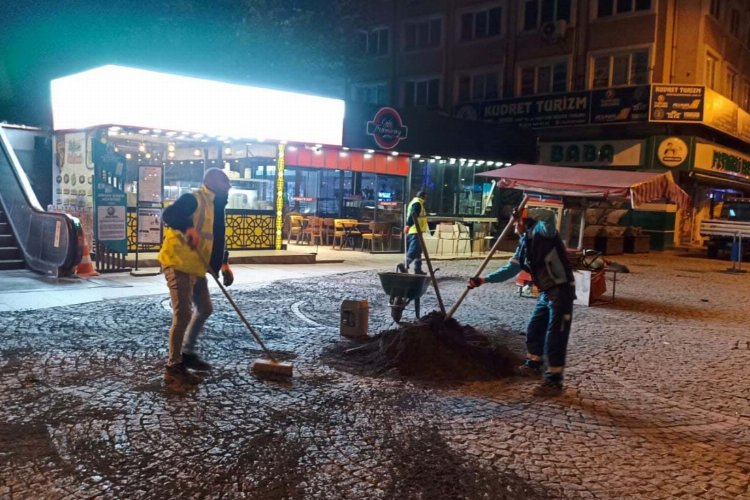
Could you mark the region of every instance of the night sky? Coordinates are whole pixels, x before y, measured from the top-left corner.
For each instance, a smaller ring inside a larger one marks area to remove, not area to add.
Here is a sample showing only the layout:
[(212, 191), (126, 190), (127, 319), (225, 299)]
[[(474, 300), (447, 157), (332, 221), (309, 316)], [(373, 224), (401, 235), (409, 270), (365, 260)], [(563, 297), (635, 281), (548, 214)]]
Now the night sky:
[[(255, 20), (246, 16), (248, 11), (241, 0), (3, 0), (2, 5), (2, 29), (0, 33), (0, 121), (41, 126), (50, 126), (49, 83), (52, 79), (105, 64), (119, 64), (214, 79), (314, 92), (315, 83), (294, 76), (300, 72), (299, 61), (305, 59), (289, 50), (290, 41), (276, 38), (279, 31), (266, 20)], [(320, 90), (324, 96), (332, 93)]]

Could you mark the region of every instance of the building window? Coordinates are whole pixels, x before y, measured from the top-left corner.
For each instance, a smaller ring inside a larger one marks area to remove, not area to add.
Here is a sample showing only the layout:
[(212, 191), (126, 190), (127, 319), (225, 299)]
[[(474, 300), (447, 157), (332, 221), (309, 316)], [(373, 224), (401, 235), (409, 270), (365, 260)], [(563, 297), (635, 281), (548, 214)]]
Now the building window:
[(373, 83), (371, 84), (357, 84), (354, 86), (353, 99), (357, 102), (380, 105), (388, 104), (390, 99), (387, 83)]
[(733, 36), (740, 37), (740, 21), (741, 17), (739, 11), (735, 9), (731, 9), (729, 18), (730, 22), (730, 31)]
[(710, 0), (710, 4), (709, 9), (710, 15), (717, 19), (721, 19), (721, 6), (722, 0)]
[(440, 101), (440, 78), (413, 80), (405, 82), (404, 91), (404, 106), (427, 106), (434, 107), (439, 105)]
[(639, 50), (634, 52), (595, 56), (593, 59), (593, 70), (591, 88), (597, 88), (627, 85), (645, 84), (649, 82), (649, 59), (648, 50)]
[(477, 101), (490, 100), (499, 98), (500, 92), (499, 88), (501, 79), (497, 71), (486, 72), (458, 75), (458, 88), (457, 103), (462, 103), (472, 101)]
[(567, 60), (553, 63), (527, 66), (522, 66), (520, 70), (520, 76), (519, 95), (524, 96), (556, 92), (563, 92), (567, 90), (568, 74), (568, 67)]
[(368, 30), (361, 30), (359, 33), (359, 44), (361, 53), (365, 55), (376, 56), (386, 56), (389, 52), (389, 29), (384, 27)]
[(726, 82), (725, 95), (732, 100), (735, 101), (736, 97), (738, 97), (736, 93), (738, 78), (738, 73), (731, 68), (727, 67), (726, 74)]
[(485, 10), (461, 14), (460, 41), (468, 41), (499, 36), (501, 33), (502, 7), (496, 7)]
[(598, 0), (597, 7), (597, 17), (606, 17), (621, 14), (625, 14), (640, 11), (647, 11), (651, 10), (651, 0)]
[(405, 41), (404, 50), (410, 51), (437, 47), (441, 45), (442, 29), (442, 20), (438, 18), (416, 22), (407, 22), (405, 25)]
[(543, 24), (551, 21), (564, 20), (570, 23), (571, 15), (571, 0), (524, 0), (524, 22), (523, 26), (525, 31), (530, 31), (538, 29)]
[(744, 81), (742, 86), (741, 103), (741, 107), (750, 113), (750, 82)]
[(707, 54), (706, 57), (705, 85), (715, 90), (716, 90), (718, 86), (719, 64), (719, 59), (711, 54)]

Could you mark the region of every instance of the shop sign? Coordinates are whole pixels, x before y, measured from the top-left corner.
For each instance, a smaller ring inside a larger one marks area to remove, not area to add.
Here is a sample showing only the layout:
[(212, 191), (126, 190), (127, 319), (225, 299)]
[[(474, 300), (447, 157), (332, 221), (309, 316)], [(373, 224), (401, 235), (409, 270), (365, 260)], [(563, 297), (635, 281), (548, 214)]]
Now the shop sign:
[(742, 140), (746, 142), (750, 142), (750, 114), (740, 108), (738, 111), (738, 128), (737, 137)]
[(295, 196), (293, 198), (292, 196), (292, 201), (307, 202), (313, 202), (317, 199), (313, 197)]
[(408, 127), (403, 124), (401, 117), (395, 109), (388, 107), (383, 107), (378, 110), (372, 120), (367, 122), (367, 126), (366, 133), (372, 136), (377, 145), (383, 149), (391, 149), (397, 146), (403, 140), (407, 138), (408, 131)]
[(588, 124), (589, 114), (590, 92), (575, 92), (577, 93), (559, 94), (483, 102), (480, 106), (480, 119), (501, 123), (512, 123), (522, 126), (533, 128)]
[(735, 150), (705, 143), (697, 143), (695, 147), (695, 158), (693, 168), (696, 169), (727, 173), (737, 176), (741, 176), (750, 181), (750, 156), (741, 153)]
[(704, 118), (704, 123), (709, 126), (734, 136), (738, 134), (738, 105), (731, 100), (710, 89), (706, 89), (706, 100)]
[(693, 85), (653, 85), (651, 93), (651, 107), (649, 121), (656, 122), (699, 122), (703, 121), (704, 103), (704, 87)]
[(689, 154), (689, 147), (683, 140), (677, 137), (667, 137), (660, 142), (657, 148), (657, 155), (658, 159), (664, 166), (671, 167), (676, 167), (684, 163)]
[(98, 152), (95, 156), (94, 195), (95, 238), (103, 243), (109, 248), (124, 255), (128, 254), (127, 233), (126, 196), (124, 189), (126, 178), (125, 157), (111, 152), (104, 136), (91, 146), (96, 146)]
[(540, 144), (540, 162), (544, 164), (567, 164), (591, 166), (637, 166), (643, 164), (643, 141), (602, 141), (568, 142), (544, 143)]
[(650, 85), (643, 85), (631, 87), (613, 88), (591, 91), (591, 108), (590, 123), (619, 123), (624, 122), (647, 121), (648, 117)]

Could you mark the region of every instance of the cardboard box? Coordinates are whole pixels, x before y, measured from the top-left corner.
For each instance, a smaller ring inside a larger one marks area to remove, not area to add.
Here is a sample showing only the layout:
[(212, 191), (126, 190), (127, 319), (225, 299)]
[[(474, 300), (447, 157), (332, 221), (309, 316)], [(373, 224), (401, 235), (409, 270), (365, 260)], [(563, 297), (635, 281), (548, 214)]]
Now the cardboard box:
[(576, 297), (574, 304), (589, 306), (606, 292), (606, 288), (605, 271), (574, 270)]

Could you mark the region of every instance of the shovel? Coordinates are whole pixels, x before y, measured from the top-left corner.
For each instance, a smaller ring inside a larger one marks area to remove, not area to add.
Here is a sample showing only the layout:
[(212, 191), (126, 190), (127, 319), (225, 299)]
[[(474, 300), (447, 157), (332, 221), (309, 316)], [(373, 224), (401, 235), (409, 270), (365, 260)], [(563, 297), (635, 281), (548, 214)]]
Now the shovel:
[(415, 225), (417, 229), (416, 234), (426, 261), (427, 266), (436, 295), (441, 312), (444, 314), (446, 313), (445, 307), (441, 297), (439, 289), (431, 262), (424, 240), (423, 236), (423, 232), (419, 221), (416, 221)]
[[(511, 218), (486, 257), (474, 275), (475, 278), (480, 277), (483, 271), (496, 251), (500, 244), (505, 238), (510, 231), (515, 219)], [(463, 301), (471, 288), (467, 287), (458, 300), (450, 310), (445, 317), (446, 321), (451, 318)], [(528, 201), (529, 196), (525, 194), (521, 202), (517, 208), (517, 212), (521, 213)]]

